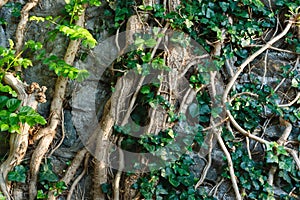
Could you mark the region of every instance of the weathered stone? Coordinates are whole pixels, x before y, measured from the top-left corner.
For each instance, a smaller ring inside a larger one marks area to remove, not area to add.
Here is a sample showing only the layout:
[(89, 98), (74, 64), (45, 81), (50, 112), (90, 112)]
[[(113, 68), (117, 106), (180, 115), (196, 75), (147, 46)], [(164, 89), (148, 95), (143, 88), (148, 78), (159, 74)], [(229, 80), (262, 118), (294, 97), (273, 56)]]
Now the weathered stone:
[(65, 138), (63, 142), (64, 145), (68, 147), (72, 146), (75, 142), (77, 138), (77, 135), (76, 130), (72, 122), (72, 115), (70, 110), (65, 110), (64, 113), (64, 122), (65, 134)]
[(7, 39), (5, 33), (5, 32), (2, 26), (0, 24), (0, 46), (5, 47), (7, 47)]

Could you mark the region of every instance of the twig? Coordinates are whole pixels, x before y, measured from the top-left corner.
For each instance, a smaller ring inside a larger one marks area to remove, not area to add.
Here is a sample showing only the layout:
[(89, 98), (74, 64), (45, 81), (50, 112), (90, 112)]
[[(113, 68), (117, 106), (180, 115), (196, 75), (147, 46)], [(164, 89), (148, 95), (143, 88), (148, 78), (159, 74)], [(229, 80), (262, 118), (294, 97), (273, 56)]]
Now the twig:
[(246, 136), (246, 140), (247, 152), (250, 160), (251, 159), (252, 159), (250, 148), (249, 142), (249, 138), (247, 137)]
[(67, 200), (71, 200), (72, 195), (74, 190), (76, 186), (85, 174), (86, 174), (88, 166), (88, 162), (90, 157), (90, 155), (91, 154), (87, 153), (85, 155), (84, 167), (83, 170), (79, 176), (75, 179), (70, 188), (69, 192), (67, 196)]
[[(293, 71), (298, 67), (299, 61), (299, 55), (296, 60), (296, 62), (293, 68), (287, 72), (289, 73)], [(277, 86), (275, 87), (274, 92), (275, 93), (284, 82), (286, 79), (287, 78), (283, 78)]]
[[(284, 49), (279, 48), (272, 46), (270, 46), (269, 49), (270, 49), (278, 51), (287, 53), (292, 54), (299, 55), (300, 53)], [(264, 45), (248, 45), (245, 47), (261, 47)]]
[(232, 96), (229, 102), (230, 103), (235, 99), (240, 96), (245, 95), (251, 96), (257, 98), (260, 96), (254, 93), (248, 92), (242, 92), (240, 93), (235, 94), (233, 97)]
[(227, 149), (221, 136), (221, 134), (219, 134), (217, 140), (218, 138), (218, 142), (222, 149), (226, 157), (229, 169), (229, 171), (233, 188), (235, 193), (235, 196), (237, 200), (241, 200), (242, 199), (239, 191), (237, 183), (236, 178), (234, 171), (232, 160), (230, 154)]
[(120, 190), (120, 181), (123, 170), (125, 165), (124, 164), (124, 154), (121, 148), (121, 144), (123, 139), (122, 136), (119, 140), (118, 144), (119, 148), (119, 166), (118, 171), (115, 177), (114, 182), (114, 186), (113, 184), (114, 190), (113, 188), (114, 194), (113, 199), (115, 200), (119, 200), (120, 198), (120, 194), (119, 196)]
[[(64, 184), (68, 185), (76, 174), (76, 173), (86, 154), (88, 154), (86, 148), (84, 148), (78, 152), (74, 158), (71, 164), (68, 168), (64, 176), (60, 181), (66, 183)], [(54, 200), (56, 199), (54, 195), (54, 192), (56, 191), (50, 191), (48, 194), (48, 200)]]
[[(277, 141), (278, 144), (282, 146), (284, 146), (284, 144), (287, 140), (292, 130), (292, 124), (289, 122), (280, 118), (280, 123), (285, 126), (286, 126), (286, 127), (282, 135)], [(277, 170), (277, 166), (272, 166), (270, 170), (268, 176), (269, 174), (268, 180), (268, 184), (272, 186), (273, 185), (274, 177), (275, 174)]]
[(264, 73), (262, 79), (262, 84), (260, 88), (261, 90), (263, 88), (265, 84), (265, 80), (267, 71), (267, 66), (268, 56), (268, 52), (269, 52), (267, 48), (264, 60)]
[(214, 186), (213, 191), (214, 189), (213, 197), (215, 197), (216, 198), (218, 190), (218, 189), (224, 181), (224, 178), (222, 178), (221, 181), (220, 180), (216, 186)]
[(63, 142), (65, 138), (65, 134), (64, 119), (64, 112), (62, 108), (61, 114), (62, 112), (61, 116), (62, 120), (61, 121), (62, 136), (59, 143), (55, 146), (55, 149), (54, 147), (50, 153), (49, 153), (48, 157), (51, 157), (54, 152), (60, 147)]
[(294, 22), (295, 22), (295, 19), (297, 19), (298, 15), (293, 18), (290, 19), (287, 25), (283, 31), (278, 35), (268, 42), (257, 51), (249, 57), (243, 62), (234, 76), (233, 76), (225, 89), (223, 97), (223, 100), (224, 106), (227, 102), (228, 94), (239, 76), (243, 71), (246, 66), (258, 56), (263, 52), (269, 48), (277, 41), (286, 35)]
[(298, 92), (295, 98), (295, 99), (290, 102), (286, 104), (281, 104), (277, 106), (279, 107), (289, 107), (293, 105), (293, 104), (297, 102), (300, 97), (300, 92)]
[(197, 183), (196, 184), (194, 188), (196, 189), (202, 184), (205, 179), (207, 175), (208, 171), (210, 168), (212, 161), (211, 155), (212, 153), (213, 146), (212, 142), (213, 144), (213, 140), (214, 134), (212, 133), (210, 134), (209, 145), (208, 160), (208, 161), (201, 175), (201, 177)]

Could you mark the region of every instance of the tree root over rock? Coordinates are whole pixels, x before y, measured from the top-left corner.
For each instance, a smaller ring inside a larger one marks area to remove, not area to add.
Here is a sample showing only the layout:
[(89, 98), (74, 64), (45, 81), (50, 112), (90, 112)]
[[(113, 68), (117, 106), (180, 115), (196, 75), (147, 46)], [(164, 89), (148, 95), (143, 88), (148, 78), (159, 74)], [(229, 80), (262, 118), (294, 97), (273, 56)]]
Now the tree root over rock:
[[(8, 200), (12, 199), (9, 194), (10, 186), (7, 180), (7, 176), (8, 172), (12, 170), (14, 166), (20, 164), (26, 153), (28, 145), (28, 141), (29, 133), (30, 126), (26, 123), (20, 125), (20, 133), (14, 133), (10, 134), (10, 150), (8, 158), (1, 164), (0, 169), (0, 186), (1, 190)], [(8, 73), (4, 76), (4, 80), (6, 84), (10, 85), (13, 89), (17, 91), (18, 97), (22, 102), (22, 106), (31, 106), (35, 111), (39, 102), (44, 102), (46, 101), (44, 92), (47, 91), (45, 87), (40, 88), (37, 83), (32, 83), (29, 87), (11, 74), (12, 73)], [(30, 88), (30, 94), (28, 94), (28, 88)]]

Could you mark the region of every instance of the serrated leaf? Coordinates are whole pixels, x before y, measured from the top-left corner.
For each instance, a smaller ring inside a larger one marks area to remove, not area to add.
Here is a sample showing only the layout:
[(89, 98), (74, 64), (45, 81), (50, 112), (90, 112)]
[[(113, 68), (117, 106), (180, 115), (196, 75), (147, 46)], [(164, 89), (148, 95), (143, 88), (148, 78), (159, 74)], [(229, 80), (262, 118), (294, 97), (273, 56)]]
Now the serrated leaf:
[(6, 102), (6, 106), (8, 109), (8, 110), (12, 112), (13, 111), (14, 111), (20, 106), (21, 102), (20, 100), (13, 98), (11, 99), (10, 99)]
[(157, 43), (158, 42), (154, 39), (152, 38), (150, 39), (149, 39), (145, 41), (145, 45), (150, 48), (153, 48)]
[(47, 122), (45, 118), (41, 116), (36, 116), (35, 118), (35, 122), (38, 124), (45, 125)]
[(6, 96), (0, 96), (0, 108), (1, 110), (4, 106), (5, 104), (6, 106), (6, 102), (10, 99)]
[(78, 74), (77, 75), (76, 81), (81, 82), (85, 80), (85, 79), (89, 77), (90, 74), (89, 73), (87, 70), (79, 70)]
[(19, 113), (26, 113), (33, 112), (34, 111), (32, 107), (28, 106), (22, 106), (19, 111)]

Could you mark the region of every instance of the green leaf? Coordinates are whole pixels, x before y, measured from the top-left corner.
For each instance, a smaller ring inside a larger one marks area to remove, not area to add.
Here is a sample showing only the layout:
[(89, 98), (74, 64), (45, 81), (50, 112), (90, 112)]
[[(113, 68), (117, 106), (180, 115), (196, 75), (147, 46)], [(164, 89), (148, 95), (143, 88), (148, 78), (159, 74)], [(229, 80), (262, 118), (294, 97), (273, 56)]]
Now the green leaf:
[(204, 115), (209, 113), (210, 111), (210, 109), (208, 105), (206, 104), (202, 104), (204, 105), (200, 105), (200, 109), (199, 114)]
[(150, 39), (149, 39), (145, 41), (145, 45), (150, 48), (153, 48), (157, 43), (158, 42), (154, 39), (152, 38)]
[(90, 74), (89, 73), (87, 70), (79, 70), (77, 76), (76, 81), (81, 82), (87, 78), (88, 78)]
[(34, 109), (32, 107), (28, 106), (22, 106), (19, 111), (19, 113), (25, 113), (34, 112)]
[(7, 124), (1, 124), (0, 127), (1, 132), (7, 131), (9, 129), (9, 125)]
[(149, 85), (146, 85), (142, 86), (142, 87), (140, 91), (142, 94), (149, 94), (151, 91), (151, 89)]
[(6, 102), (10, 99), (6, 96), (0, 96), (0, 109), (4, 109), (3, 108), (6, 104)]
[(219, 2), (219, 4), (220, 6), (224, 13), (225, 12), (226, 12), (230, 5), (229, 3), (223, 2)]
[(16, 125), (11, 125), (8, 131), (11, 133), (19, 133), (20, 135), (20, 128), (18, 124), (14, 124)]
[(20, 100), (13, 98), (11, 99), (10, 99), (6, 102), (6, 106), (10, 112), (13, 112), (14, 111), (20, 106), (21, 102)]
[(11, 181), (19, 182), (24, 183), (26, 182), (26, 170), (24, 166), (22, 165), (17, 165), (14, 169), (14, 171), (9, 172), (8, 175), (8, 180)]
[(151, 54), (149, 52), (147, 53), (143, 56), (141, 57), (143, 58), (141, 58), (144, 63), (146, 63), (150, 62), (151, 58)]
[(219, 116), (220, 114), (221, 112), (222, 114), (222, 108), (220, 107), (214, 107), (213, 109), (212, 107), (211, 113), (213, 118), (215, 118)]
[(192, 103), (189, 107), (189, 114), (194, 118), (200, 114), (199, 112), (199, 108), (197, 104), (196, 103)]
[(52, 167), (51, 167), (50, 163), (47, 163), (43, 165), (39, 174), (39, 181), (44, 181), (55, 182), (59, 180), (57, 175), (52, 171)]
[(38, 190), (37, 195), (37, 199), (44, 199), (48, 198), (48, 195), (47, 194), (42, 191), (44, 190)]
[(174, 133), (172, 129), (171, 128), (168, 132), (168, 134), (171, 138), (175, 138), (175, 137)]
[(277, 155), (273, 154), (273, 152), (267, 152), (267, 158), (266, 162), (269, 163), (278, 163), (279, 161), (279, 159)]

